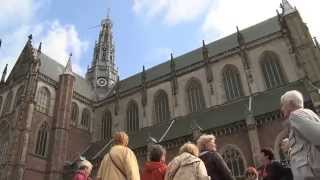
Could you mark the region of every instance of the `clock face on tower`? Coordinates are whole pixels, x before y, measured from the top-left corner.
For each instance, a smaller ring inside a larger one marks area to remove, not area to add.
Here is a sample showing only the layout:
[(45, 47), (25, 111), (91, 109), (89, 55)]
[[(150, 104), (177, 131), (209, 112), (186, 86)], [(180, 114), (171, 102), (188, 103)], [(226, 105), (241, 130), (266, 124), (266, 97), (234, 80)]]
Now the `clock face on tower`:
[(97, 85), (103, 87), (107, 85), (107, 80), (105, 78), (101, 77), (100, 76), (97, 80)]

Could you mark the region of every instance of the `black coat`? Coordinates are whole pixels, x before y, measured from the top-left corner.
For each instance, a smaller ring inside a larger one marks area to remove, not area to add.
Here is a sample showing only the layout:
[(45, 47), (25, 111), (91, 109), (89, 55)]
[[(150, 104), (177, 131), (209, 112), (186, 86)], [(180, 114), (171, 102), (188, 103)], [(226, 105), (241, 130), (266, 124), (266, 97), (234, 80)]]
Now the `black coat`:
[(281, 163), (278, 161), (272, 161), (266, 168), (267, 176), (262, 179), (265, 180), (293, 180), (293, 176), (290, 167)]
[(215, 151), (204, 151), (206, 152), (202, 152), (199, 157), (204, 163), (206, 167), (208, 175), (211, 177), (211, 180), (234, 180), (234, 179), (230, 170), (225, 162), (219, 153)]

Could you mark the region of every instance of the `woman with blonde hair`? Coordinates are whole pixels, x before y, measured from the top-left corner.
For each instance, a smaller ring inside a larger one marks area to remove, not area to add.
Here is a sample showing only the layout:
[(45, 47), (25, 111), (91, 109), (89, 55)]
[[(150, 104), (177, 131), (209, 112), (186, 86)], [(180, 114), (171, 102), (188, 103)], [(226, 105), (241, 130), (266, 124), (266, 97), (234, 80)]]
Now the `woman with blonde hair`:
[(230, 170), (225, 162), (219, 153), (217, 152), (216, 147), (215, 141), (216, 139), (214, 135), (210, 134), (202, 134), (197, 141), (197, 145), (198, 145), (200, 152), (199, 158), (200, 156), (200, 158), (204, 163), (206, 167), (208, 174), (211, 178), (211, 180), (232, 180), (234, 179)]
[(104, 157), (102, 161), (99, 169), (97, 175), (97, 180), (140, 180), (139, 169), (136, 157), (134, 153), (131, 149), (127, 147), (128, 145), (129, 140), (128, 135), (124, 132), (116, 132), (113, 137), (114, 143), (114, 145), (110, 150)]
[(179, 155), (176, 157), (169, 163), (165, 177), (165, 180), (187, 180), (185, 179), (192, 180), (210, 180), (210, 178), (207, 174), (207, 172), (204, 164), (200, 158), (198, 158), (199, 152), (197, 146), (189, 142), (187, 143), (186, 143), (180, 148)]

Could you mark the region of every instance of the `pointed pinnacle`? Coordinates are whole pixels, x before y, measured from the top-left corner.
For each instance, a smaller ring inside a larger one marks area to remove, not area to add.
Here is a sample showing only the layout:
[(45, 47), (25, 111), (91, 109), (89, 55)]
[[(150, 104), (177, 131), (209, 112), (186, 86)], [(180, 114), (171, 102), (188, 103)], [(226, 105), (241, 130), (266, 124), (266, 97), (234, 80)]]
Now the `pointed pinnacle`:
[(317, 48), (320, 49), (320, 45), (316, 37), (314, 37), (314, 41)]
[(31, 33), (28, 37), (28, 40), (31, 41), (32, 39), (32, 35)]
[(173, 53), (171, 53), (170, 55), (171, 57), (172, 62), (173, 60)]
[(202, 40), (203, 47), (207, 46), (206, 45), (204, 40)]
[(40, 42), (38, 48), (37, 52), (40, 53), (41, 53), (42, 43), (43, 42)]
[(2, 74), (1, 81), (1, 83), (4, 83), (5, 81), (5, 76), (6, 78), (8, 64), (7, 63)]
[(74, 74), (72, 72), (72, 65), (71, 61), (72, 53), (70, 53), (69, 58), (67, 63), (63, 74), (72, 74), (70, 75)]
[(8, 64), (6, 64), (5, 67), (4, 72), (6, 73), (7, 72)]
[(289, 14), (296, 11), (295, 7), (294, 9), (293, 6), (286, 0), (282, 0), (282, 2), (280, 6), (283, 11), (282, 13), (285, 15)]
[(240, 33), (239, 28), (240, 27), (236, 26), (237, 33), (239, 34)]

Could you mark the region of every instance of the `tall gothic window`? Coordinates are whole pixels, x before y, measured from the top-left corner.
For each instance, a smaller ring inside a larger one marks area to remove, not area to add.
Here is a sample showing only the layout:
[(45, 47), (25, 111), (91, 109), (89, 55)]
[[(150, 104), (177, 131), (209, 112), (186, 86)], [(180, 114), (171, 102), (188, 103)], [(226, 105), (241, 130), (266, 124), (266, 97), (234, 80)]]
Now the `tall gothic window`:
[(130, 132), (134, 132), (138, 130), (139, 130), (139, 115), (138, 104), (134, 101), (130, 101), (128, 105), (127, 112), (127, 131)]
[(238, 70), (235, 66), (231, 65), (226, 65), (223, 70), (223, 79), (226, 96), (228, 100), (230, 100), (234, 99), (243, 95), (242, 87), (241, 83), (240, 74)]
[(2, 96), (0, 96), (0, 112), (1, 112), (3, 100)]
[(222, 156), (226, 163), (230, 169), (233, 175), (233, 176), (238, 177), (243, 176), (243, 174), (245, 170), (244, 160), (242, 158), (239, 151), (233, 147), (229, 146), (228, 146), (222, 154)]
[(19, 89), (17, 91), (15, 98), (15, 107), (19, 105), (21, 103), (21, 99), (24, 91), (24, 86), (23, 86), (19, 87)]
[[(8, 149), (9, 143), (9, 128), (10, 130), (8, 123), (7, 124), (4, 120), (1, 124), (0, 122), (0, 166), (2, 166), (5, 162), (6, 164), (7, 158)], [(0, 174), (1, 176), (1, 172)]]
[(88, 129), (90, 128), (90, 111), (86, 108), (85, 108), (82, 113), (81, 124), (82, 127)]
[(195, 79), (191, 79), (187, 84), (186, 93), (187, 91), (187, 96), (188, 100), (189, 110), (191, 113), (200, 111), (205, 108), (205, 103), (204, 99), (203, 94), (201, 83), (197, 80)]
[(38, 91), (36, 99), (36, 110), (40, 112), (48, 114), (50, 105), (50, 93), (48, 89), (44, 87), (41, 87)]
[(35, 154), (39, 155), (43, 157), (46, 157), (48, 148), (49, 132), (48, 124), (45, 121), (41, 126), (38, 131), (36, 145)]
[(169, 108), (168, 97), (166, 92), (162, 90), (161, 90), (157, 92), (154, 99), (154, 105), (155, 111), (154, 109), (155, 115), (155, 119), (157, 123), (161, 122), (162, 121), (169, 120), (170, 118), (170, 113)]
[(9, 113), (11, 110), (12, 101), (13, 93), (11, 90), (7, 95), (5, 100), (4, 103), (2, 113), (3, 115)]
[(275, 53), (269, 51), (263, 53), (261, 61), (261, 67), (264, 75), (265, 81), (267, 88), (272, 88), (277, 87), (284, 84), (285, 82), (285, 80), (283, 72), (281, 68), (280, 63), (278, 57)]
[(103, 140), (106, 140), (111, 137), (112, 127), (112, 115), (110, 111), (108, 110), (107, 109), (103, 116), (102, 121), (102, 136)]
[(71, 115), (71, 124), (73, 125), (77, 125), (79, 113), (79, 108), (77, 104), (78, 103), (72, 102)]

